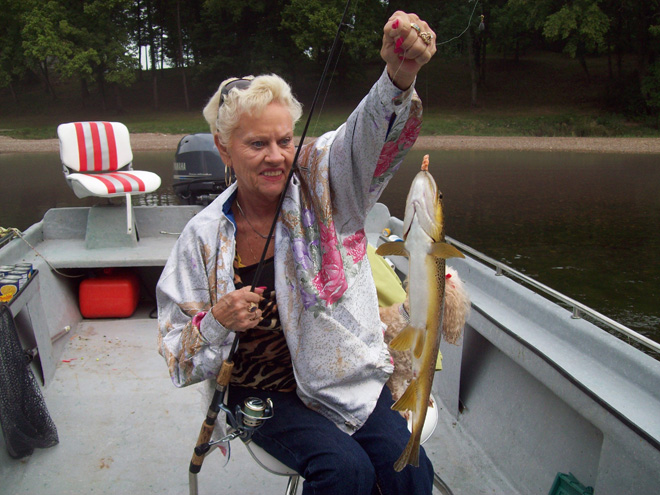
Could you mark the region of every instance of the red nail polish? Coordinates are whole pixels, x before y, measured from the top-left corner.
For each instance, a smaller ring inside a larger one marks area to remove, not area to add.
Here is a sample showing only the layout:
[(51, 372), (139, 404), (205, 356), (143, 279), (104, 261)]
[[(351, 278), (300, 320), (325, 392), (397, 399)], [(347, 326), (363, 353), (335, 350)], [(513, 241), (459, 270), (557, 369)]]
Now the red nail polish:
[(403, 42), (403, 38), (398, 38), (395, 43), (395, 48), (400, 48)]
[(392, 27), (392, 29), (397, 29), (399, 25), (399, 19), (397, 19), (393, 22)]
[(268, 288), (265, 286), (259, 286), (261, 287), (256, 287), (256, 289), (265, 290)]

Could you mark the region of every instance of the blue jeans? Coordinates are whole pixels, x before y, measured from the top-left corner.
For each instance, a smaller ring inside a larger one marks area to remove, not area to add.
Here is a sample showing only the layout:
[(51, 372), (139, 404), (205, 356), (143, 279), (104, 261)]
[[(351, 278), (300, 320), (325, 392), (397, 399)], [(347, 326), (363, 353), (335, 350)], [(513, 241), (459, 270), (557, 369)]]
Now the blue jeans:
[(362, 427), (352, 435), (345, 434), (329, 420), (306, 407), (295, 393), (269, 392), (233, 386), (229, 391), (229, 404), (232, 411), (237, 403), (242, 404), (245, 398), (253, 396), (263, 399), (270, 397), (274, 405), (274, 417), (268, 420), (253, 436), (254, 442), (283, 463), (295, 470), (304, 477), (303, 495), (331, 494), (336, 495), (424, 495), (432, 493), (433, 467), (424, 450), (420, 448), (420, 466), (416, 468), (409, 465), (399, 473), (392, 468), (407, 443), (410, 436), (406, 422), (399, 413), (390, 409), (393, 402), (389, 389), (384, 387), (375, 409)]

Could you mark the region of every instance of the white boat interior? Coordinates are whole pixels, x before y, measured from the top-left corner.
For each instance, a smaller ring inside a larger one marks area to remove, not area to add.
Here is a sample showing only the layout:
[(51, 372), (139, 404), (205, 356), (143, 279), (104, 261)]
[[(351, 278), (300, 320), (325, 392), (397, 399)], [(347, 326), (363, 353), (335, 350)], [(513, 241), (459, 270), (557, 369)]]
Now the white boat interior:
[[(133, 207), (139, 238), (129, 244), (106, 239), (108, 247), (88, 247), (88, 240), (109, 235), (101, 226), (98, 207), (50, 209), (42, 220), (0, 249), (0, 265), (29, 261), (38, 272), (10, 305), (23, 347), (39, 350), (31, 366), (37, 377), (49, 412), (58, 430), (59, 443), (19, 460), (11, 458), (0, 439), (0, 494), (157, 493), (188, 493), (188, 466), (205, 412), (197, 386), (178, 389), (171, 384), (163, 358), (157, 352), (154, 287), (178, 234), (200, 206)], [(449, 260), (466, 284), (473, 306), (459, 346), (442, 343), (443, 370), (435, 374), (434, 395), (440, 401), (438, 426), (424, 446), (440, 476), (455, 495), (496, 494), (549, 494), (558, 473), (570, 473), (598, 495), (655, 493), (660, 485), (660, 362), (586, 320), (573, 318), (573, 313), (467, 254), (466, 260)], [(92, 270), (120, 267), (132, 270), (141, 280), (141, 297), (137, 311), (129, 318), (84, 319), (77, 304), (80, 279)], [(287, 481), (257, 466), (239, 439), (233, 441), (229, 462), (216, 451), (207, 457), (199, 476), (199, 493), (284, 493)], [(385, 205), (377, 205), (369, 216), (367, 230), (371, 244), (378, 245), (384, 227), (401, 236), (401, 220), (391, 217)], [(125, 207), (117, 207), (106, 215), (116, 215), (125, 235)], [(394, 264), (405, 274), (405, 261), (393, 258)]]

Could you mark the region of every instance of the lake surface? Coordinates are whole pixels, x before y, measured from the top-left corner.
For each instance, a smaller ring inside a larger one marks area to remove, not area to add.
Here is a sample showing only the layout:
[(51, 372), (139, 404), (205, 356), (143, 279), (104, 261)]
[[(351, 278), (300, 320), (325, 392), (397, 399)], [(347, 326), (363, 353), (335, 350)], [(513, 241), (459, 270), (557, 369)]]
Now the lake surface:
[[(660, 156), (648, 154), (602, 154), (550, 152), (472, 151), (430, 151), (430, 168), (444, 197), (448, 235), (522, 272), (655, 340), (660, 340)], [(92, 198), (78, 199), (64, 181), (58, 154), (0, 154), (0, 171), (2, 175), (0, 225), (24, 230), (41, 219), (47, 210), (54, 207), (91, 205), (100, 201)], [(134, 167), (159, 173), (164, 182), (157, 193), (141, 199), (135, 198), (134, 204), (177, 204), (171, 188), (173, 152), (144, 152), (135, 154)], [(412, 151), (381, 198), (393, 214), (402, 217), (409, 186), (426, 151)]]

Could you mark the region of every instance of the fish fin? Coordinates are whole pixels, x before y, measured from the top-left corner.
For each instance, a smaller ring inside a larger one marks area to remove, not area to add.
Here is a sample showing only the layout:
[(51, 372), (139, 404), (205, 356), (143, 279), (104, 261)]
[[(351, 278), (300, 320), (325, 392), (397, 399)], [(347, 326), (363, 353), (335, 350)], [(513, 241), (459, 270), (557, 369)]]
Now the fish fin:
[(401, 331), (397, 336), (393, 338), (389, 345), (390, 348), (397, 351), (404, 351), (410, 349), (412, 346), (416, 331), (417, 330), (413, 327), (409, 325)]
[(413, 433), (410, 438), (403, 452), (394, 465), (394, 471), (400, 472), (409, 464), (415, 467), (419, 466), (420, 435), (417, 435)]
[(437, 242), (432, 244), (431, 251), (431, 255), (440, 258), (444, 259), (457, 257), (460, 258), (464, 258), (464, 256), (458, 249), (451, 245), (443, 242)]
[(390, 256), (395, 255), (400, 256), (404, 256), (408, 257), (409, 255), (408, 251), (405, 249), (404, 242), (398, 241), (389, 242), (382, 244), (377, 248), (376, 253), (381, 256)]
[(399, 411), (404, 411), (408, 410), (416, 413), (417, 379), (414, 378), (408, 386), (402, 395), (391, 407), (392, 410)]
[(426, 339), (426, 332), (417, 330), (417, 337), (416, 344), (414, 350), (414, 354), (415, 358), (419, 359), (421, 357), (424, 347)]

